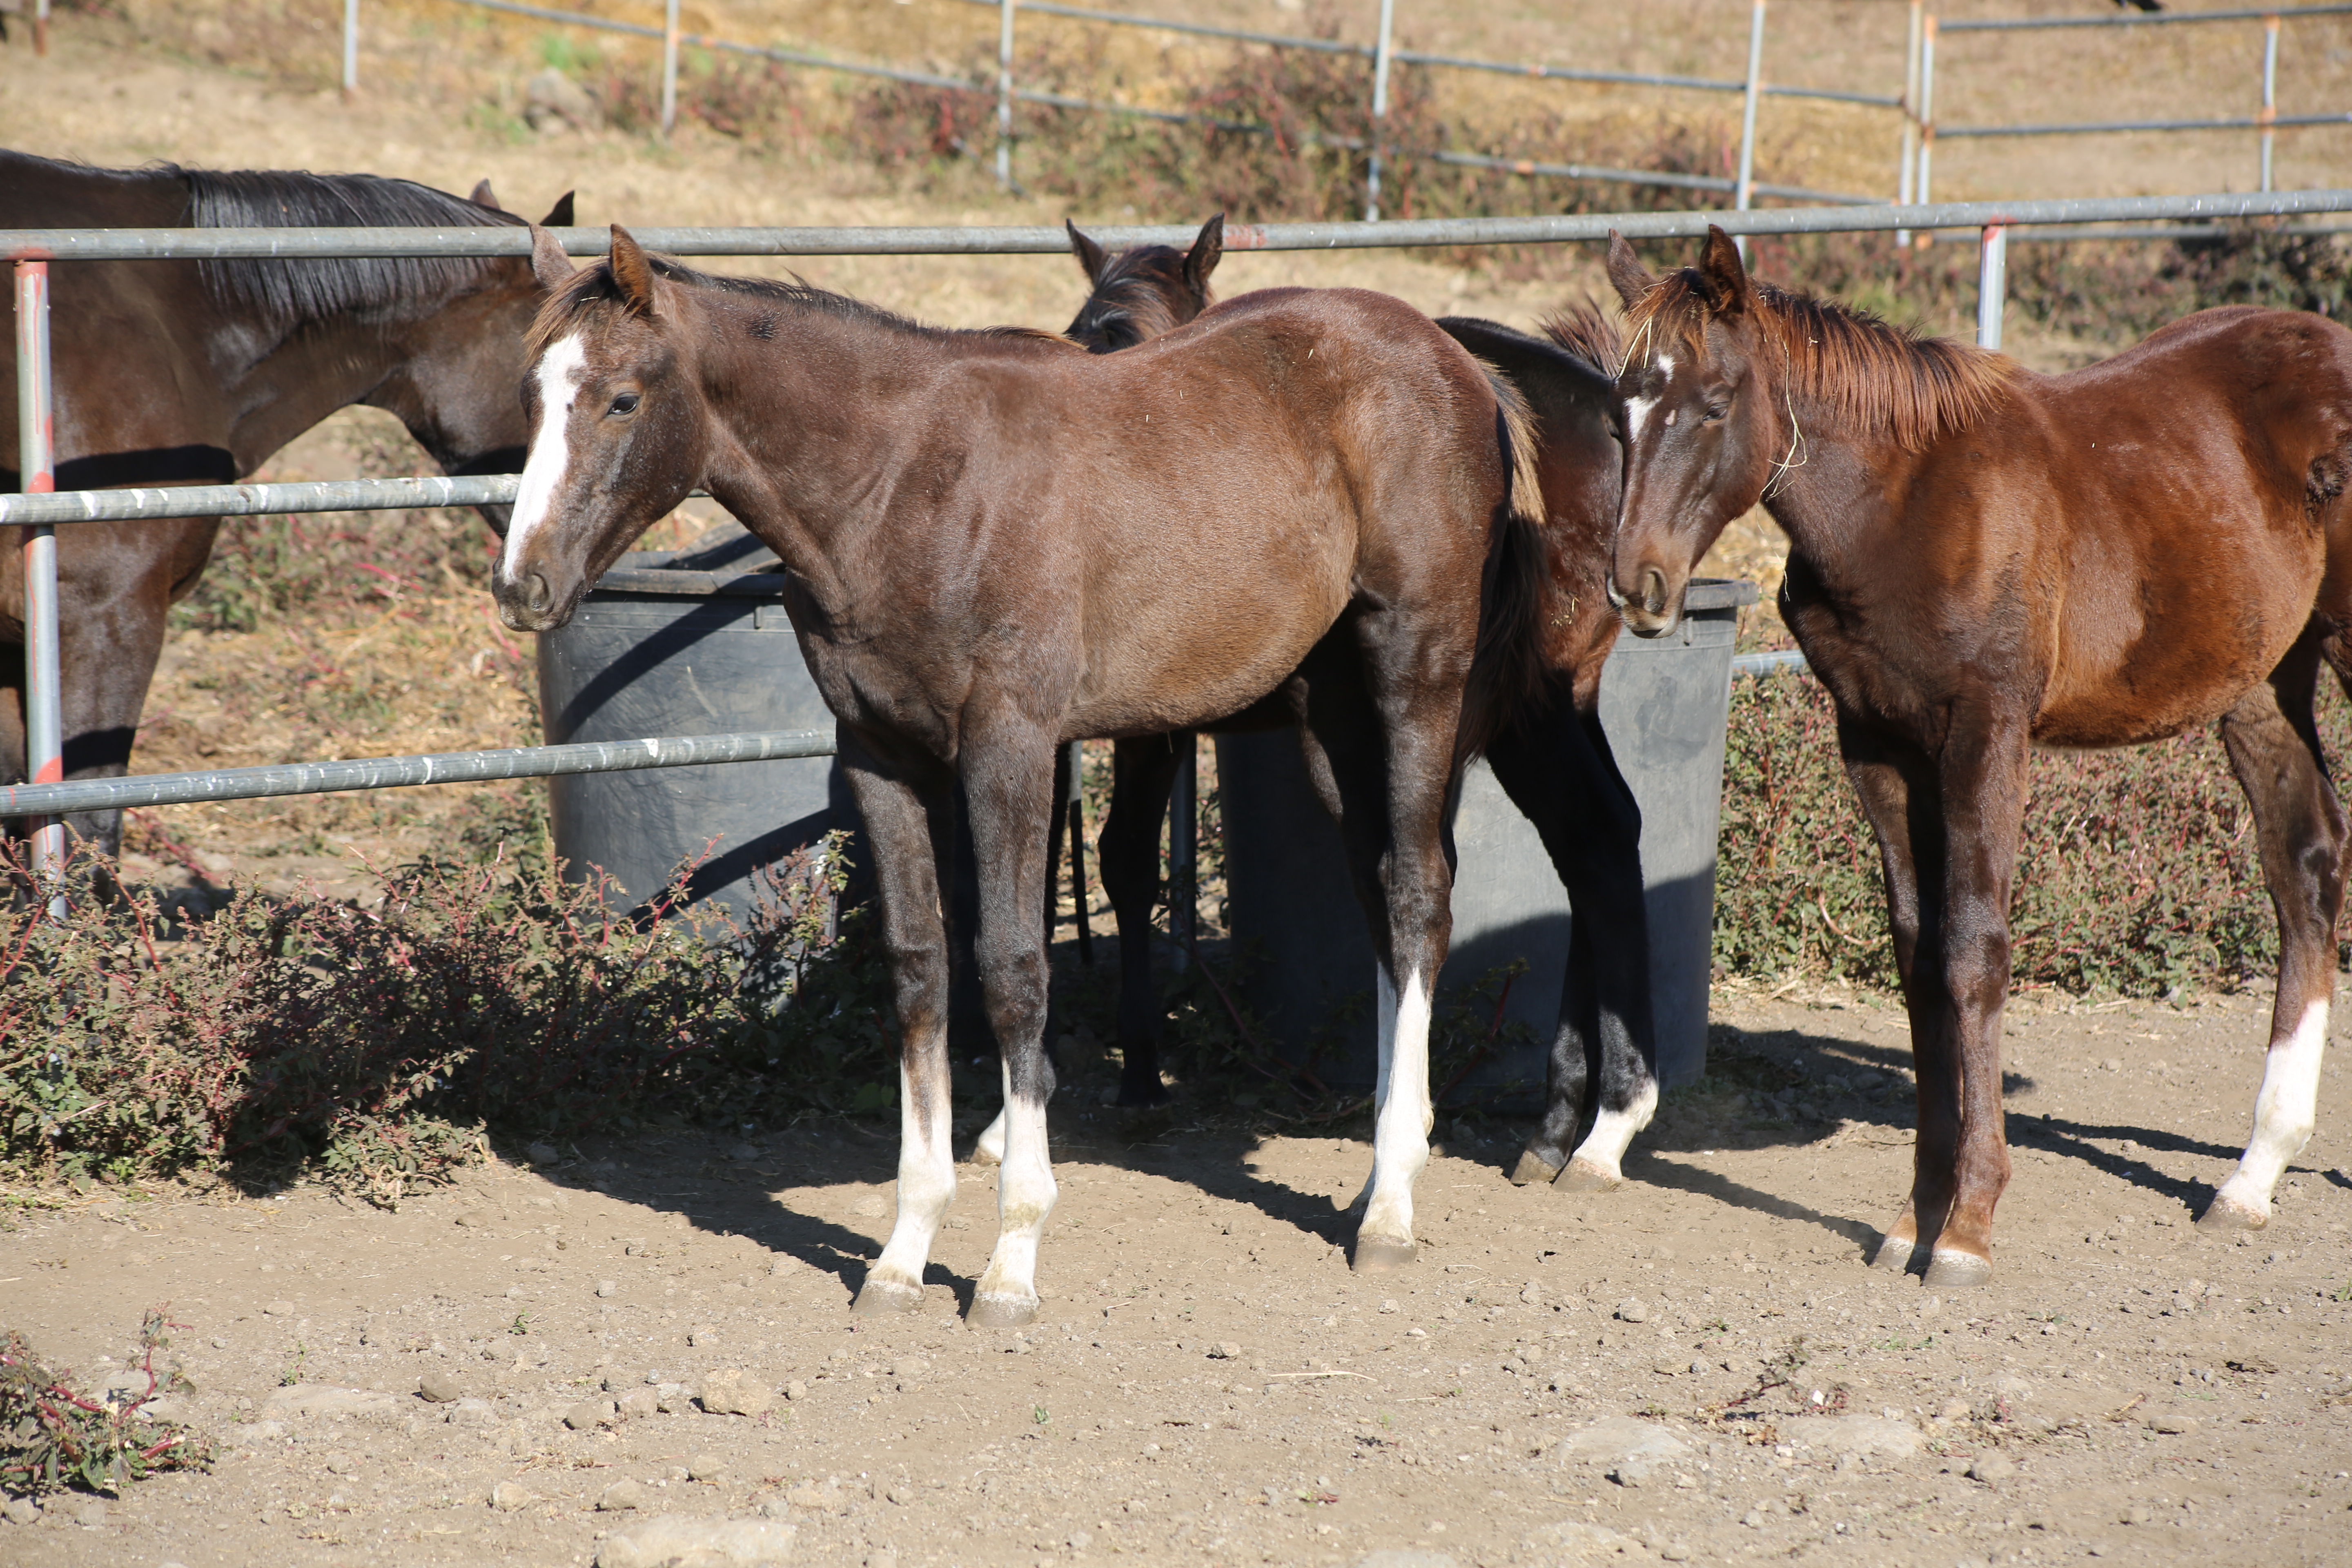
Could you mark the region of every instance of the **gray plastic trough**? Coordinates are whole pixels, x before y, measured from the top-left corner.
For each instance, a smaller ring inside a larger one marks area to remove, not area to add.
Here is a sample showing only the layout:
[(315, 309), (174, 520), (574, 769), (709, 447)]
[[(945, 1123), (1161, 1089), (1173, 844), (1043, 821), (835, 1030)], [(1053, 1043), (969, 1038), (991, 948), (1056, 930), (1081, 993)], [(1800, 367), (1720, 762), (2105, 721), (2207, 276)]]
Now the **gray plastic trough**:
[[(714, 529), (684, 551), (627, 554), (604, 576), (568, 626), (537, 639), (543, 723), (550, 742), (831, 727), (832, 717), (813, 684), (781, 601), (785, 579), (764, 547), (731, 523)], [(690, 884), (691, 897), (740, 919), (753, 907), (757, 869), (857, 821), (831, 757), (626, 773), (586, 774), (550, 780), (554, 847), (575, 879), (600, 868), (613, 879), (612, 905), (629, 910), (657, 894), (681, 862), (706, 854)]]
[[(1617, 762), (1641, 805), (1660, 1079), (1667, 1086), (1696, 1080), (1704, 1072), (1717, 833), (1737, 609), (1759, 596), (1748, 584), (1703, 579), (1691, 584), (1678, 631), (1656, 642), (1620, 637), (1600, 687), (1601, 716)], [(1218, 764), (1226, 845), (1230, 928), (1238, 943), (1255, 946), (1268, 961), (1255, 969), (1249, 998), (1288, 1051), (1301, 1055), (1351, 996), (1363, 1003), (1341, 1036), (1337, 1080), (1369, 1087), (1374, 1068), (1370, 943), (1348, 880), (1337, 830), (1311, 795), (1293, 732), (1219, 736)], [(1507, 1016), (1528, 1026), (1536, 1042), (1506, 1054), (1468, 1080), (1475, 1087), (1515, 1079), (1541, 1088), (1572, 918), (1565, 893), (1533, 826), (1515, 809), (1482, 762), (1466, 777), (1454, 828), (1459, 862), (1453, 900), (1454, 940), (1440, 992), (1517, 957), (1529, 965), (1510, 994)]]

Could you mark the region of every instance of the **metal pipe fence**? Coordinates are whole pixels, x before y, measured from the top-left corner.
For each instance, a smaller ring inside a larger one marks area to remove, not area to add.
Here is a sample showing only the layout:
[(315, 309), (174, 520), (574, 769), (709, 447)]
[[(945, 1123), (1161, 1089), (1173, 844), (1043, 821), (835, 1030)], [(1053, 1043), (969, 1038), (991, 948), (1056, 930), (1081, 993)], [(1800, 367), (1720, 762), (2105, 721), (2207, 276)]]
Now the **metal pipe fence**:
[[(1013, 106), (1022, 102), (1264, 134), (1269, 128), (1202, 114), (1112, 102), (1019, 87), (1014, 77), (1015, 17), (1020, 11), (1108, 26), (1125, 26), (1291, 49), (1357, 56), (1373, 64), (1372, 135), (1366, 141), (1318, 132), (1309, 143), (1370, 152), (1366, 195), (1367, 221), (1378, 221), (1389, 77), (1394, 65), (1477, 71), (1536, 79), (1744, 95), (1738, 177), (1725, 179), (1615, 167), (1446, 153), (1433, 160), (1454, 166), (1496, 169), (1525, 175), (1727, 190), (1746, 197), (1759, 195), (1796, 200), (1876, 200), (1754, 182), (1753, 159), (1758, 100), (1767, 97), (1847, 103), (1904, 111), (1906, 143), (1916, 132), (1909, 87), (1902, 96), (1769, 82), (1763, 79), (1764, 0), (1753, 0), (1748, 71), (1738, 79), (1498, 61), (1393, 47), (1393, 0), (1379, 0), (1377, 39), (1373, 45), (1244, 29), (1032, 0), (970, 0), (1000, 12), (994, 78), (985, 81), (779, 47), (756, 45), (678, 30), (676, 0), (667, 0), (663, 27), (510, 0), (450, 0), (451, 4), (663, 42), (660, 126), (666, 136), (675, 126), (678, 50), (681, 45), (797, 66), (992, 97), (996, 116), (995, 168), (1000, 186), (1013, 186)], [(345, 0), (345, 92), (356, 90), (357, 0)]]
[[(1906, 142), (1914, 149), (1907, 184), (1921, 202), (1929, 200), (1933, 145), (1937, 139), (1948, 140), (2234, 131), (2258, 132), (2258, 190), (2274, 189), (2274, 142), (2277, 130), (2352, 123), (2352, 112), (2326, 112), (2280, 116), (2276, 105), (2276, 79), (2281, 23), (2352, 14), (2352, 3), (2191, 12), (2126, 10), (2115, 15), (1947, 21), (1927, 18), (1913, 69), (1919, 82), (1918, 132)], [(2264, 30), (2257, 112), (2245, 116), (2007, 124), (1937, 125), (1933, 110), (1937, 39), (1940, 35), (2013, 33), (2079, 28), (2142, 29), (2185, 25), (2260, 22)]]
[[(460, 229), (0, 230), (0, 258), (15, 264), (21, 465), (26, 494), (0, 497), (0, 524), (26, 531), (28, 784), (0, 787), (0, 817), (33, 817), (36, 872), (54, 878), (63, 862), (62, 813), (121, 807), (831, 754), (829, 731), (783, 731), (382, 758), (69, 782), (62, 780), (54, 527), (95, 521), (499, 504), (514, 499), (517, 476), (467, 476), (55, 492), (49, 443), (52, 399), (47, 371), (48, 267), (82, 260), (265, 257), (291, 258), (523, 255), (529, 233), (507, 227)], [(1600, 241), (1613, 228), (1634, 237), (1696, 237), (1712, 222), (1740, 235), (1858, 232), (1966, 226), (1983, 235), (1978, 333), (1989, 347), (2000, 344), (2006, 238), (2011, 226), (2079, 226), (2352, 212), (2352, 190), (2168, 197), (2065, 199), (2015, 203), (1234, 226), (1226, 232), (1232, 248), (1300, 250)], [(1067, 242), (1059, 229), (1014, 227), (639, 229), (642, 243), (684, 255), (1059, 254)], [(1129, 226), (1100, 231), (1107, 246), (1190, 242), (1187, 226)], [(610, 231), (577, 227), (554, 231), (571, 254), (603, 253)], [(1743, 672), (1801, 662), (1801, 655), (1748, 656)]]

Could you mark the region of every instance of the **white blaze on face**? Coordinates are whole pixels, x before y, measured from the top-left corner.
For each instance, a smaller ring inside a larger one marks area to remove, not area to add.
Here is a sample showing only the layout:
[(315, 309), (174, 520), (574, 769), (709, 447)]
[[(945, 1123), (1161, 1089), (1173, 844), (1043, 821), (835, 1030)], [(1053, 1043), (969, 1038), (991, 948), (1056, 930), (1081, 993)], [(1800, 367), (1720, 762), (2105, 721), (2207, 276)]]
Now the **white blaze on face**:
[(533, 531), (544, 522), (568, 468), (570, 415), (584, 373), (584, 345), (577, 333), (548, 347), (533, 372), (540, 400), (539, 418), (519, 488), (505, 542), (502, 566), (509, 575)]
[[(1638, 397), (1627, 400), (1627, 445), (1633, 445), (1639, 441), (1643, 427), (1649, 415), (1655, 410), (1661, 398)], [(1654, 363), (1662, 376), (1670, 380), (1673, 373), (1674, 362), (1671, 356), (1659, 355)]]
[(2254, 1128), (2240, 1166), (2217, 1194), (2216, 1205), (2267, 1219), (2273, 1190), (2289, 1161), (2305, 1146), (2315, 1128), (2316, 1091), (2328, 1028), (2329, 1006), (2325, 1001), (2309, 1004), (2293, 1035), (2270, 1046), (2255, 1110)]

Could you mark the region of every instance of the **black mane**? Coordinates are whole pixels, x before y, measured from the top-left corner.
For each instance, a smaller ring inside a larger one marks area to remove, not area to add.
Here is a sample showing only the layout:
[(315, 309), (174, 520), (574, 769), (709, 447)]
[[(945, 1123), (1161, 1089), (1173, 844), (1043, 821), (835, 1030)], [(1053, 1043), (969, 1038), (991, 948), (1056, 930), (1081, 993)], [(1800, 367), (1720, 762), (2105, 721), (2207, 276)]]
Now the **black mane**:
[[(184, 180), (189, 195), (186, 223), (196, 227), (299, 226), (480, 226), (518, 225), (523, 220), (413, 182), (363, 174), (321, 175), (300, 171), (190, 171), (168, 165), (158, 171)], [(478, 283), (498, 264), (498, 258), (341, 258), (310, 260), (209, 259), (200, 263), (201, 275), (220, 300), (254, 310), (284, 332), (329, 315), (354, 312), (374, 320), (402, 321), (425, 314)]]

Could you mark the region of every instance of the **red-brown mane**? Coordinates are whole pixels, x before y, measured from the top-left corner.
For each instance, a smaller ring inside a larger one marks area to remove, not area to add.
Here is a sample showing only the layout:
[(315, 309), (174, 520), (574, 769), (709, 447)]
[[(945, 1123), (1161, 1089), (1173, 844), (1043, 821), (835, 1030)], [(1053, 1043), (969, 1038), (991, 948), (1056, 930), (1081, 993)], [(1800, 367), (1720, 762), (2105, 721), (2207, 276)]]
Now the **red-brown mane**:
[(1562, 350), (1580, 358), (1613, 380), (1622, 369), (1624, 357), (1624, 341), (1614, 321), (1593, 300), (1587, 299), (1549, 317), (1540, 324), (1543, 335)]
[[(1752, 280), (1747, 284), (1748, 302), (1781, 348), (1790, 395), (1801, 403), (1827, 407), (1855, 430), (1885, 431), (1905, 449), (1918, 450), (1942, 436), (1966, 429), (1995, 403), (2019, 367), (2006, 356), (1948, 338), (1927, 336), (1850, 306)], [(1685, 268), (1664, 275), (1628, 312), (1628, 337), (1633, 352), (1654, 358), (1669, 342), (1699, 347), (1706, 326), (1720, 309), (1713, 288), (1699, 269)]]

